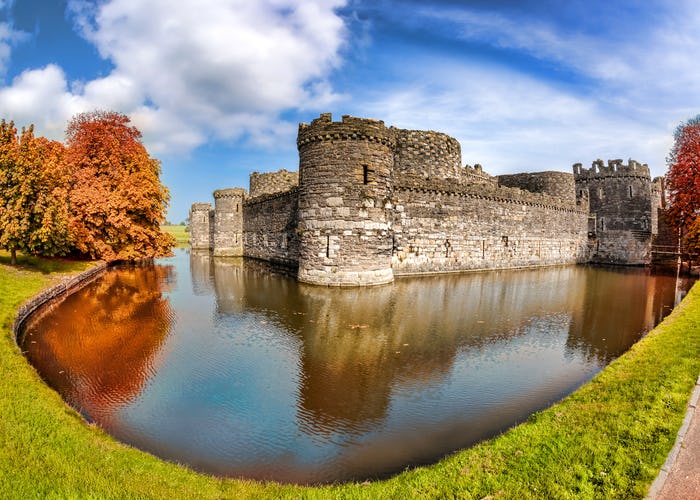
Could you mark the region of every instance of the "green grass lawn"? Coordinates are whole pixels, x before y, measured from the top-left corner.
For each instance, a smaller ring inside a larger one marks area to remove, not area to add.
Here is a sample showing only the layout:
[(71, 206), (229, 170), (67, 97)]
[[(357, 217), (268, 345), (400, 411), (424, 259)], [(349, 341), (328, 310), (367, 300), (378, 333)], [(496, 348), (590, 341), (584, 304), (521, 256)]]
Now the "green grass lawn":
[(170, 234), (174, 236), (176, 240), (176, 246), (179, 247), (189, 246), (189, 226), (177, 225), (162, 225), (161, 230), (166, 233)]
[(390, 480), (310, 488), (230, 479), (224, 480), (196, 473), (118, 443), (96, 426), (87, 425), (76, 412), (67, 407), (56, 393), (46, 386), (20, 353), (10, 331), (18, 305), (65, 274), (85, 269), (86, 263), (22, 258), (20, 267), (10, 268), (4, 254), (0, 256), (0, 498), (258, 498), (262, 497), (309, 498), (481, 498), (491, 495), (495, 498), (643, 498), (673, 444), (700, 367), (700, 287), (695, 286), (682, 304), (656, 329), (587, 384), (560, 403), (529, 418), (527, 422), (498, 437), (450, 456), (435, 465), (401, 473)]

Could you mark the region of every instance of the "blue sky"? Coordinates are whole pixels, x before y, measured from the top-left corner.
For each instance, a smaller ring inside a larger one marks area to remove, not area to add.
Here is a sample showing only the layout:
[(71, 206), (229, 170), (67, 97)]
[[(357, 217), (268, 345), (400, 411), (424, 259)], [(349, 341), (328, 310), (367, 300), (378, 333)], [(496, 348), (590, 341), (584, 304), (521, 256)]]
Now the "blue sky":
[(293, 170), (299, 166), (295, 143), (297, 125), (325, 112), (377, 118), (397, 127), (446, 132), (461, 141), (463, 163), (481, 163), (490, 174), (548, 170), (570, 171), (573, 162), (588, 164), (596, 158), (632, 158), (650, 165), (653, 175), (662, 175), (676, 125), (700, 112), (700, 10), (694, 0), (654, 1), (571, 1), (257, 0), (67, 0), (0, 0), (0, 116), (24, 126), (34, 122), (39, 134), (62, 141), (66, 123), (74, 114), (94, 109), (111, 109), (127, 114), (144, 135), (145, 146), (163, 163), (163, 180), (173, 195), (168, 218), (178, 223), (186, 217), (191, 202), (210, 201), (213, 189), (247, 185), (250, 171)]

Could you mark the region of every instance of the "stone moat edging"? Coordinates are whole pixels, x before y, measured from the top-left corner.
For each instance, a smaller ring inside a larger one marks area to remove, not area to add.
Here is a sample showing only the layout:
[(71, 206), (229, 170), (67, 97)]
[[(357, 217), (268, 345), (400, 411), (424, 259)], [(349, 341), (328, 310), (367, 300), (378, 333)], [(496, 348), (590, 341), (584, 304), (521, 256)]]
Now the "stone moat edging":
[(90, 282), (104, 273), (108, 267), (107, 262), (99, 261), (92, 267), (78, 274), (64, 278), (58, 283), (41, 292), (24, 303), (18, 309), (12, 329), (15, 341), (18, 341), (23, 326), (26, 320), (43, 305), (51, 301), (70, 294), (78, 290)]

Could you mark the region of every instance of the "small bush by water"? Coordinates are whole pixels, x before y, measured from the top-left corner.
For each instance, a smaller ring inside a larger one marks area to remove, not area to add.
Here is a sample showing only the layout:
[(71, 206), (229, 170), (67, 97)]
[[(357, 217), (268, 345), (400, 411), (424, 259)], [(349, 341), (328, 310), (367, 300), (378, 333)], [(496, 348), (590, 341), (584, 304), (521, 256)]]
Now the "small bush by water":
[(681, 305), (655, 330), (578, 391), (547, 410), (531, 416), (527, 422), (494, 439), (455, 454), (434, 465), (406, 472), (389, 480), (312, 488), (219, 479), (199, 474), (118, 443), (95, 426), (87, 425), (78, 413), (68, 408), (54, 391), (47, 387), (20, 353), (12, 337), (11, 326), (20, 304), (65, 274), (83, 271), (89, 263), (24, 259), (18, 268), (8, 266), (0, 253), (0, 433), (0, 498), (80, 497), (115, 498), (242, 498), (246, 497), (333, 498), (377, 498), (444, 497), (481, 498), (490, 495), (499, 498), (643, 498), (673, 444), (700, 367), (700, 288), (694, 287)]

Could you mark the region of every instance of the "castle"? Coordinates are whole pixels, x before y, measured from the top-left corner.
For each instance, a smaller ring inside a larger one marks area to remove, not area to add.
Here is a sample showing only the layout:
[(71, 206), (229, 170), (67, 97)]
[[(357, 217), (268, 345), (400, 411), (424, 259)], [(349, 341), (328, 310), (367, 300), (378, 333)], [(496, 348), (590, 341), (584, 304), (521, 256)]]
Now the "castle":
[(214, 191), (215, 207), (208, 203), (193, 203), (190, 213), (191, 249), (212, 250), (214, 256), (247, 256), (291, 267), (300, 282), (337, 286), (378, 285), (403, 275), (595, 262), (632, 265), (650, 264), (652, 239), (659, 233), (659, 216), (664, 198), (662, 178), (651, 179), (648, 165), (619, 160), (595, 161), (589, 170), (578, 163), (573, 166), (573, 173), (547, 172), (489, 176), (479, 165), (462, 167), (460, 142), (443, 133), (386, 127), (383, 121), (345, 116), (337, 123), (328, 112), (308, 124), (300, 123), (298, 132), (299, 170), (250, 174), (250, 193), (239, 187)]

